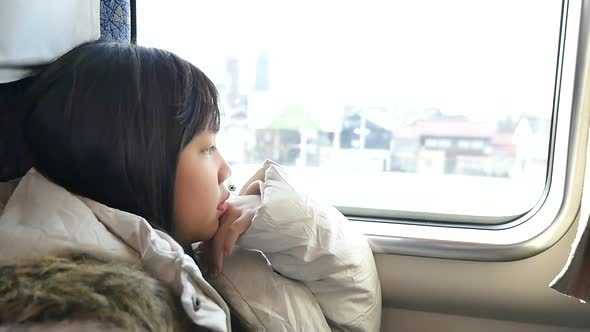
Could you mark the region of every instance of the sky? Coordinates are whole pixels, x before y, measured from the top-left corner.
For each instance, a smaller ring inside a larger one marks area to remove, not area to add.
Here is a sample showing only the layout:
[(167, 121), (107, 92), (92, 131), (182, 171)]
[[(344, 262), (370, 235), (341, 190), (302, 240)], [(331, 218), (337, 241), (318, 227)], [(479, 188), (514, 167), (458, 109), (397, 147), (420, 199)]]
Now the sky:
[(247, 91), (253, 87), (256, 57), (262, 53), (270, 55), (271, 92), (284, 99), (300, 98), (322, 106), (327, 112), (338, 112), (338, 105), (353, 103), (369, 107), (386, 106), (392, 110), (422, 109), (434, 107), (450, 114), (461, 114), (477, 120), (503, 119), (507, 114), (531, 113), (549, 117), (552, 107), (561, 7), (561, 1), (506, 0), (492, 1), (384, 1), (368, 0), (346, 1), (272, 1), (268, 0), (234, 1), (169, 0), (165, 6), (158, 0), (143, 0), (137, 4), (138, 44), (167, 49), (182, 56), (199, 67), (216, 82), (227, 80), (224, 60), (230, 55), (251, 66), (242, 66), (242, 88)]

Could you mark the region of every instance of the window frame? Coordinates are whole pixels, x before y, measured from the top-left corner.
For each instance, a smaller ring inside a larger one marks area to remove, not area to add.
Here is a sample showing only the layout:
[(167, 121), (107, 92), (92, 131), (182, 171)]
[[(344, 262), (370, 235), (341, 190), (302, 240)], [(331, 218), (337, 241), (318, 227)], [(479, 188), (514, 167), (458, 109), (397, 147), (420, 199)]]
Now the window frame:
[[(586, 83), (590, 77), (588, 48), (590, 24), (590, 0), (572, 1), (564, 0), (562, 7), (562, 20), (558, 62), (560, 66), (557, 72), (550, 148), (552, 152), (549, 159), (547, 182), (543, 197), (533, 209), (510, 222), (498, 225), (469, 224), (469, 216), (461, 216), (395, 211), (406, 218), (392, 219), (375, 218), (353, 215), (344, 208), (340, 208), (357, 228), (366, 234), (375, 253), (396, 254), (482, 261), (511, 261), (531, 257), (549, 248), (561, 239), (577, 218), (580, 209), (590, 122), (589, 99), (584, 90), (590, 91)], [(458, 219), (468, 224), (458, 224)], [(436, 220), (430, 222), (423, 219)]]

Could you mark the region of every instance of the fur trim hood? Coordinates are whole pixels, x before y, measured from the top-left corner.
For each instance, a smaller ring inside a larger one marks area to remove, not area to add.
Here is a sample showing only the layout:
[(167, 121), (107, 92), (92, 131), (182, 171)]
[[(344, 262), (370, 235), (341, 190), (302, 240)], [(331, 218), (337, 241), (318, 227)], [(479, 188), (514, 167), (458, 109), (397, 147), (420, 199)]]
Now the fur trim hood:
[(83, 330), (94, 327), (108, 330), (119, 328), (128, 331), (185, 331), (191, 324), (183, 310), (178, 299), (163, 283), (140, 270), (124, 264), (103, 262), (88, 256), (79, 255), (68, 258), (42, 257), (25, 263), (0, 266), (0, 322), (17, 327), (52, 327), (57, 330), (59, 322), (68, 321), (68, 325), (77, 324)]

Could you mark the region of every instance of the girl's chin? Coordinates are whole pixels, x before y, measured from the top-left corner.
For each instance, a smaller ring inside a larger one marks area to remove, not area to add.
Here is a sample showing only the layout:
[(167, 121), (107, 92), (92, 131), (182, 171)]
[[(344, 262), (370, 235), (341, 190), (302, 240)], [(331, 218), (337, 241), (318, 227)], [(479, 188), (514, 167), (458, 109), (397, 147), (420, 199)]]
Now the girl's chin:
[(176, 240), (182, 245), (186, 245), (198, 242), (205, 242), (213, 239), (220, 225), (218, 217), (214, 222), (212, 222), (208, 225), (207, 229), (201, 229), (198, 235), (194, 236), (183, 236), (181, 235), (176, 237)]

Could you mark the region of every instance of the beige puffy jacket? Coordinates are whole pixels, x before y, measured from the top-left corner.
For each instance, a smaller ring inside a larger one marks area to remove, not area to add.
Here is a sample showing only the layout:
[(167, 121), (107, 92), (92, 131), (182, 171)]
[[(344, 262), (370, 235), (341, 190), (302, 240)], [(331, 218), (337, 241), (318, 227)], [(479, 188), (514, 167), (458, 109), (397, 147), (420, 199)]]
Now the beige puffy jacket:
[(11, 196), (0, 217), (0, 265), (12, 264), (50, 255), (65, 256), (75, 253), (84, 253), (108, 262), (120, 262), (132, 266), (137, 266), (156, 278), (178, 295), (182, 306), (189, 318), (199, 326), (205, 327), (213, 331), (231, 331), (229, 309), (219, 294), (204, 278), (200, 270), (191, 258), (185, 255), (180, 245), (165, 233), (155, 230), (141, 217), (111, 208), (88, 199), (74, 195), (51, 182), (32, 168), (23, 178)]

